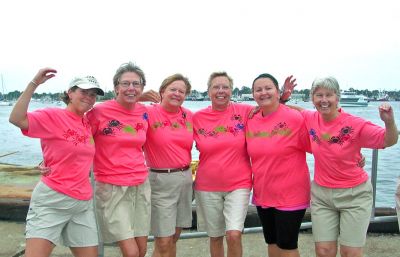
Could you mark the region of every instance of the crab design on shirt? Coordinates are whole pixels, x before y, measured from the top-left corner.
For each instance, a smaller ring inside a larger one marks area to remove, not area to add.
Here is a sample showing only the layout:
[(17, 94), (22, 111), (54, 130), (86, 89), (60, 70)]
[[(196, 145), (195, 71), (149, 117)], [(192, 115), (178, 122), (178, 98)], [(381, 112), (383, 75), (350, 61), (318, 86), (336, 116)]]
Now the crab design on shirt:
[[(140, 122), (136, 123), (134, 126), (130, 125), (126, 125), (121, 122), (117, 120), (109, 120), (106, 128), (105, 126), (102, 130), (102, 134), (108, 136), (116, 135), (121, 130), (126, 133), (133, 134), (131, 135), (136, 135), (139, 130), (144, 130), (145, 128), (144, 124)], [(145, 120), (147, 119), (147, 113), (144, 113), (142, 118)]]
[(66, 130), (68, 131), (64, 131), (63, 137), (67, 140), (65, 141), (71, 142), (76, 146), (79, 144), (86, 144), (89, 138), (89, 135), (85, 134), (82, 135), (77, 132), (78, 131), (71, 129)]
[(259, 137), (271, 137), (279, 135), (282, 136), (289, 136), (292, 132), (292, 131), (288, 126), (286, 122), (279, 122), (279, 123), (275, 125), (271, 131), (261, 131), (253, 132), (249, 131), (245, 134), (248, 138)]
[[(323, 133), (322, 132), (321, 137), (323, 141), (327, 141), (330, 144), (334, 144), (343, 145), (347, 140), (348, 142), (351, 138), (351, 134), (355, 133), (354, 132), (354, 129), (350, 126), (346, 126), (342, 128), (341, 128), (338, 134), (336, 135), (332, 135), (329, 133)], [(310, 129), (309, 133), (312, 138), (312, 141), (317, 142), (315, 143), (320, 144), (321, 140), (314, 129)]]
[(187, 116), (186, 112), (182, 112), (181, 118), (176, 119), (176, 121), (165, 120), (163, 121), (158, 121), (154, 122), (151, 126), (153, 129), (164, 128), (170, 127), (172, 130), (176, 130), (181, 128), (185, 126), (188, 131), (192, 132), (193, 128), (192, 124), (190, 122), (186, 121), (187, 117)]
[(206, 137), (218, 137), (219, 135), (229, 133), (235, 136), (237, 136), (241, 131), (243, 132), (245, 127), (244, 123), (241, 121), (243, 120), (241, 115), (239, 114), (233, 114), (231, 117), (231, 122), (232, 120), (234, 124), (226, 125), (221, 125), (217, 126), (212, 130), (209, 131), (204, 128), (197, 129), (197, 133)]

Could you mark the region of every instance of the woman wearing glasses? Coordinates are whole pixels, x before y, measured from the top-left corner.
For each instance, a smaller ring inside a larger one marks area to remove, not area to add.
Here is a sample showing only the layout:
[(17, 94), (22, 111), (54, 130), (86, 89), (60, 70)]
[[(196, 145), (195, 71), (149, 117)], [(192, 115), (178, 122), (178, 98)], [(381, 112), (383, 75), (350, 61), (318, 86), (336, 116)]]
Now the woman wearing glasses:
[(143, 153), (143, 146), (145, 142), (148, 125), (148, 116), (145, 106), (138, 102), (146, 82), (144, 73), (139, 67), (130, 62), (120, 66), (115, 73), (113, 81), (116, 98), (97, 105), (87, 114), (92, 128), (96, 151), (94, 162), (94, 171), (96, 183), (96, 208), (99, 225), (104, 242), (116, 242), (120, 248), (123, 256), (137, 256), (144, 257), (147, 250), (147, 239), (149, 231), (150, 217), (150, 187), (148, 179), (148, 172)]
[[(232, 78), (225, 72), (215, 72), (210, 75), (208, 82), (208, 92), (211, 102), (210, 106), (195, 113), (193, 118), (194, 130), (194, 137), (196, 146), (200, 153), (200, 159), (195, 182), (195, 189), (197, 209), (198, 226), (199, 230), (205, 230), (210, 238), (210, 250), (211, 256), (224, 256), (223, 237), (226, 236), (227, 246), (227, 256), (231, 257), (242, 256), (241, 234), (243, 229), (248, 207), (250, 192), (252, 185), (252, 174), (249, 157), (247, 153), (245, 137), (245, 128), (249, 114), (253, 108), (249, 105), (233, 103), (231, 101), (233, 82)], [(288, 78), (284, 83), (295, 83)]]
[(185, 97), (190, 93), (191, 85), (188, 79), (180, 74), (175, 74), (166, 78), (161, 85), (159, 91), (161, 98), (161, 103), (147, 106), (149, 120), (149, 126), (145, 146), (146, 163), (149, 167), (150, 173), (149, 177), (151, 186), (151, 231), (155, 238), (155, 248), (153, 253), (153, 257), (176, 257), (176, 243), (179, 238), (182, 228), (187, 228), (192, 226), (192, 175), (190, 166), (193, 137), (192, 114), (190, 110), (182, 107)]
[(97, 95), (104, 95), (95, 78), (90, 76), (73, 79), (64, 95), (63, 100), (67, 105), (66, 109), (54, 108), (47, 108), (28, 113), (27, 109), (32, 96), (38, 86), (55, 76), (56, 70), (49, 68), (45, 68), (40, 70), (29, 84), (16, 103), (10, 115), (9, 121), (21, 129), (24, 135), (35, 138), (40, 138), (44, 159), (47, 168), (40, 181), (35, 188), (32, 195), (26, 223), (26, 248), (25, 253), (26, 257), (49, 256), (55, 245), (61, 243), (70, 248), (73, 255), (81, 257), (86, 256), (97, 257), (98, 238), (92, 199), (93, 194), (89, 179), (89, 173), (95, 151), (89, 123), (84, 114), (94, 105)]
[(341, 256), (363, 256), (363, 248), (366, 238), (366, 234), (370, 219), (373, 198), (372, 193), (372, 186), (367, 173), (358, 162), (361, 158), (361, 148), (367, 148), (380, 149), (394, 145), (399, 138), (392, 107), (384, 102), (379, 108), (380, 119), (385, 123), (385, 129), (359, 117), (347, 113), (339, 108), (340, 90), (337, 80), (331, 76), (314, 80), (310, 92), (311, 99), (317, 111), (303, 110), (298, 107), (292, 107), (301, 111), (305, 121), (315, 161), (314, 180), (311, 185), (311, 213), (316, 256), (321, 257), (332, 257), (337, 255), (339, 243)]

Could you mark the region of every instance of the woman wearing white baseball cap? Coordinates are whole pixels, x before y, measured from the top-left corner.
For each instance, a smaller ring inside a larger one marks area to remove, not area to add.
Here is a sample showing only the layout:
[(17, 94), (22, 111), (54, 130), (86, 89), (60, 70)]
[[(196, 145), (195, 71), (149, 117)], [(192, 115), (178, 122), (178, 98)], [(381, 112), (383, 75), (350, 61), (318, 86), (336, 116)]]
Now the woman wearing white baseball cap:
[(20, 129), (25, 136), (36, 138), (40, 138), (46, 169), (42, 174), (40, 182), (36, 186), (33, 192), (26, 221), (26, 248), (25, 253), (27, 257), (40, 256), (49, 256), (56, 244), (62, 243), (71, 249), (74, 256), (86, 256), (93, 257), (97, 256), (98, 237), (92, 200), (93, 196), (93, 191), (88, 177), (95, 150), (90, 126), (84, 114), (93, 107), (97, 95), (104, 95), (95, 78), (90, 76), (74, 78), (64, 93), (63, 100), (66, 104), (66, 108), (47, 108), (27, 113), (29, 103), (37, 87), (56, 75), (56, 69), (44, 68), (38, 72), (17, 101), (10, 115), (9, 121)]

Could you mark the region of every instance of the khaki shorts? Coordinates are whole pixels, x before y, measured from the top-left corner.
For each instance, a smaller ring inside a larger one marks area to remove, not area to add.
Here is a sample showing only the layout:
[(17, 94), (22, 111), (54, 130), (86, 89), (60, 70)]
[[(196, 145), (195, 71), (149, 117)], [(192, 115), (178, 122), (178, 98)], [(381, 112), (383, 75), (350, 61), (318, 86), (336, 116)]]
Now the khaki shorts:
[(150, 202), (151, 192), (148, 179), (143, 184), (136, 186), (119, 186), (98, 182), (96, 182), (95, 198), (96, 202), (96, 213), (97, 215), (99, 228), (101, 232), (101, 237), (105, 243), (115, 242), (135, 237), (148, 236), (150, 225)]
[(400, 176), (397, 181), (396, 198), (396, 206), (398, 221), (399, 229), (400, 231)]
[(242, 231), (244, 227), (244, 223), (247, 213), (249, 203), (250, 189), (239, 189), (229, 192), (217, 192), (195, 191), (197, 222), (197, 227), (199, 231), (206, 231), (209, 237), (217, 237), (224, 236), (227, 231), (233, 230)]
[(192, 226), (192, 176), (191, 169), (182, 172), (162, 173), (150, 172), (151, 198), (151, 231), (154, 236), (159, 237), (167, 237), (175, 234), (175, 227), (187, 228)]
[(95, 215), (93, 208), (93, 200), (85, 201), (75, 199), (52, 189), (40, 181), (33, 191), (29, 208), (26, 220), (26, 238), (41, 238), (51, 241), (54, 245), (62, 244), (68, 247), (86, 247), (98, 245), (98, 236), (96, 224)]
[(366, 240), (366, 235), (370, 220), (373, 200), (373, 190), (370, 180), (353, 188), (337, 189), (322, 187), (313, 182), (311, 188), (312, 195), (311, 200), (312, 229), (315, 242), (334, 241), (338, 241), (340, 245), (352, 247), (363, 247)]

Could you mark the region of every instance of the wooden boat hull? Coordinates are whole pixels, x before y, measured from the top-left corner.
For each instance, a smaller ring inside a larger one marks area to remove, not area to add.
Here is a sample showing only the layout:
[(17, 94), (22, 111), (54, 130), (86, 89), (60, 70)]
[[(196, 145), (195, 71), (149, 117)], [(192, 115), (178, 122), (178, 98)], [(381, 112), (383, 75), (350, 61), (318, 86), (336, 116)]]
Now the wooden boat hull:
[[(30, 199), (34, 186), (34, 185), (0, 185), (0, 220), (21, 221), (25, 221), (27, 212), (29, 207)], [(399, 229), (397, 221), (394, 221), (381, 223), (377, 222), (371, 222), (369, 228), (368, 232), (387, 233), (399, 233)], [(16, 175), (27, 176), (37, 176), (40, 172), (35, 168), (0, 164), (0, 172), (12, 172)], [(245, 227), (260, 227), (261, 225), (257, 215), (257, 212), (255, 206), (250, 205), (245, 222)], [(375, 208), (375, 217), (390, 216), (395, 216), (397, 211), (393, 208), (384, 207), (384, 208)], [(302, 222), (308, 222), (312, 219), (309, 210), (307, 210), (306, 214)], [(196, 220), (197, 222), (195, 207), (193, 207), (193, 221), (192, 226), (196, 229)], [(198, 162), (192, 162), (192, 168), (195, 172)], [(193, 172), (193, 177), (196, 175)]]

